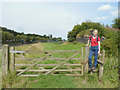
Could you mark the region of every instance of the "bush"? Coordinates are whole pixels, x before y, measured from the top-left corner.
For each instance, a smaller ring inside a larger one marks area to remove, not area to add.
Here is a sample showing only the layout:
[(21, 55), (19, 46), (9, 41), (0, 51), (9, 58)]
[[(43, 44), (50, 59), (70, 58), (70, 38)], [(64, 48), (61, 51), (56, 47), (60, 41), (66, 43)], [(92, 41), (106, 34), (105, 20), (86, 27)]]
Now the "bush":
[(118, 31), (115, 29), (111, 28), (108, 28), (104, 29), (104, 31), (103, 36), (107, 39), (105, 40), (101, 43), (101, 45), (102, 49), (106, 50), (106, 53), (108, 56), (113, 55), (118, 56), (118, 43), (119, 45), (118, 38)]

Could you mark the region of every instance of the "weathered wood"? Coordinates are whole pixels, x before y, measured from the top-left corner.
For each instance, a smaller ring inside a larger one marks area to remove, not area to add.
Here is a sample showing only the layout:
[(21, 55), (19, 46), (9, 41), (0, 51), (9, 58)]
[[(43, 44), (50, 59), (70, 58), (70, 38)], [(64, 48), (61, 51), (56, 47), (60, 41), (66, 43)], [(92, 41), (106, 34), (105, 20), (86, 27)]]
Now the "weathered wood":
[(86, 46), (85, 49), (85, 58), (84, 62), (86, 63), (84, 66), (84, 73), (88, 73), (88, 57), (89, 47)]
[[(83, 47), (81, 47), (81, 62), (83, 62)], [(83, 77), (84, 72), (83, 65), (81, 67), (81, 74)]]
[[(39, 60), (40, 59), (40, 60), (44, 58), (16, 58), (14, 59), (17, 60)], [(65, 60), (69, 58), (67, 58), (48, 58), (45, 60)], [(73, 58), (70, 60), (80, 60), (82, 58)]]
[[(99, 67), (99, 77), (103, 76), (103, 64), (100, 64)], [(105, 57), (105, 50), (103, 50), (102, 54), (103, 56), (101, 61), (103, 62), (103, 61)]]
[[(22, 71), (16, 75), (18, 76), (25, 72), (31, 68), (36, 65), (43, 60), (44, 60), (48, 57), (46, 57), (44, 58), (41, 60), (40, 60), (37, 62), (33, 64), (29, 67), (28, 67), (23, 71)], [(48, 56), (49, 56), (49, 55), (48, 54)]]
[[(58, 69), (53, 71), (63, 71), (61, 72), (68, 71), (81, 71), (81, 69)], [(28, 70), (26, 71), (33, 72), (40, 72), (51, 71), (51, 69), (46, 69), (44, 70)], [(25, 70), (16, 70), (18, 72), (23, 71)]]
[[(35, 66), (57, 66), (59, 64), (38, 64)], [(65, 64), (62, 66), (81, 66), (83, 64)], [(15, 64), (15, 66), (31, 66), (33, 64)]]
[(103, 50), (102, 54), (103, 56), (102, 61), (104, 61), (105, 57), (105, 50)]
[(51, 70), (51, 71), (46, 72), (45, 75), (49, 74), (50, 73), (55, 70), (55, 69), (59, 67), (65, 63), (70, 60), (79, 53), (76, 53), (68, 59), (63, 62), (59, 64), (55, 67), (52, 69)]
[(19, 75), (21, 76), (32, 77), (36, 77), (40, 75), (30, 75), (26, 74), (28, 75)]
[(3, 45), (2, 48), (2, 76), (6, 75), (7, 73), (8, 75), (9, 65), (9, 45), (5, 44), (7, 45)]
[[(11, 71), (15, 70), (15, 53), (11, 53), (11, 54), (10, 67)], [(13, 45), (11, 48), (11, 51), (15, 50), (15, 47)]]
[[(72, 76), (83, 76), (80, 74), (65, 74), (63, 75)], [(51, 74), (54, 75), (59, 75), (57, 74)]]
[(79, 52), (79, 50), (47, 50), (43, 51), (10, 51), (10, 53), (19, 53), (17, 54), (24, 53), (40, 53), (40, 52), (44, 53), (48, 52), (46, 53), (51, 52), (51, 53), (56, 52)]
[(104, 64), (104, 62), (100, 60), (96, 60), (99, 62), (97, 63)]

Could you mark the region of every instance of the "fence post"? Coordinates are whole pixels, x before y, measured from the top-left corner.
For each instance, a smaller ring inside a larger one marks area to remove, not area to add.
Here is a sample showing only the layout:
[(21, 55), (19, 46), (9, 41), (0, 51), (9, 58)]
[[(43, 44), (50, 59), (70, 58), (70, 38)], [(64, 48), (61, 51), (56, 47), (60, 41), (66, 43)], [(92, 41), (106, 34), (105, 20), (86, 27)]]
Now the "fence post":
[[(103, 64), (100, 64), (99, 67), (99, 77), (103, 76)], [(101, 60), (103, 61), (105, 57), (105, 50), (103, 50), (102, 53), (102, 59)]]
[(9, 45), (6, 44), (2, 46), (2, 76), (6, 75), (7, 73), (8, 75), (9, 63)]
[(85, 49), (85, 64), (86, 62), (85, 67), (85, 73), (88, 73), (88, 56), (89, 52), (88, 54), (89, 50), (89, 47), (86, 46)]
[[(15, 53), (11, 53), (11, 61), (10, 59), (11, 63), (10, 61), (10, 67), (11, 71), (15, 70)], [(15, 49), (15, 47), (13, 45), (11, 48), (11, 51), (14, 51)]]
[[(83, 47), (81, 47), (81, 62), (83, 63)], [(83, 73), (84, 69), (83, 70), (84, 63), (83, 65), (82, 63), (81, 70), (81, 74), (83, 77), (84, 71)]]

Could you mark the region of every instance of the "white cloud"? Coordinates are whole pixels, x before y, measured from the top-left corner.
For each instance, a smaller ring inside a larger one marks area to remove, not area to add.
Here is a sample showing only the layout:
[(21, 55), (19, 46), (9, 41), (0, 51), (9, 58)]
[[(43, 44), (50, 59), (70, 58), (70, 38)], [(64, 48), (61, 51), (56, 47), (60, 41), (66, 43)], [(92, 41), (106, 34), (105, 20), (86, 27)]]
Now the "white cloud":
[(105, 10), (110, 10), (114, 8), (113, 6), (109, 5), (103, 5), (99, 7), (98, 10), (104, 11)]
[(118, 15), (118, 11), (117, 10), (115, 11), (110, 12), (113, 16), (117, 17)]
[(104, 20), (108, 17), (106, 16), (101, 16), (103, 17), (97, 17), (93, 19), (95, 20)]

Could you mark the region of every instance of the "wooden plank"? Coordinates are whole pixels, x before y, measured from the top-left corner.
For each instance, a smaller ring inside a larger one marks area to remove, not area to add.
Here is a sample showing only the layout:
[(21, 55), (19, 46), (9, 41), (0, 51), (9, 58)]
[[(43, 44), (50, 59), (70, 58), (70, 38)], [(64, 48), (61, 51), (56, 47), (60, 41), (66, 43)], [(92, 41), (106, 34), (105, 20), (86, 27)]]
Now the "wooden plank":
[[(53, 71), (63, 71), (61, 72), (68, 71), (81, 71), (81, 69), (58, 69)], [(27, 70), (30, 72), (40, 72), (51, 71), (51, 69), (47, 69), (43, 70)], [(18, 72), (23, 71), (25, 70), (16, 70)]]
[[(40, 75), (21, 75), (19, 76), (31, 77), (36, 77)], [(63, 75), (72, 76), (81, 76), (81, 74), (65, 74)], [(59, 75), (57, 74), (51, 74), (54, 75)]]
[(103, 50), (102, 54), (103, 56), (102, 61), (104, 61), (105, 57), (105, 50)]
[(88, 53), (88, 49), (86, 45), (85, 50), (85, 55), (84, 62), (85, 64), (83, 66), (83, 72), (84, 74), (87, 73), (87, 65), (88, 67), (87, 63), (86, 63), (88, 59), (87, 55)]
[(100, 60), (96, 60), (99, 62), (97, 63), (104, 64), (104, 62)]
[[(15, 53), (11, 53), (11, 61), (10, 59), (11, 62), (10, 63), (11, 71), (15, 70)], [(16, 49), (15, 48), (13, 45), (11, 48), (12, 51)]]
[(71, 76), (83, 76), (80, 74), (66, 74), (64, 75)]
[(85, 49), (85, 63), (86, 61), (85, 68), (85, 73), (88, 73), (88, 57), (89, 51), (89, 47), (86, 46)]
[[(80, 74), (65, 74), (63, 75), (72, 76), (83, 76)], [(57, 74), (53, 74), (52, 72), (52, 75), (59, 75)]]
[[(37, 60), (42, 59), (44, 58), (15, 58), (15, 60)], [(48, 58), (45, 60), (65, 60), (69, 58), (67, 58)], [(73, 58), (70, 60), (80, 60), (82, 58)]]
[(36, 53), (45, 52), (43, 53), (49, 52), (53, 53), (54, 52), (79, 52), (79, 50), (46, 50), (44, 51), (10, 51), (10, 53)]
[(79, 53), (76, 53), (68, 59), (63, 62), (59, 64), (50, 71), (46, 72), (45, 75), (49, 74), (50, 73), (55, 70), (55, 69), (59, 67), (65, 63), (70, 60)]
[[(25, 72), (31, 68), (36, 65), (43, 60), (44, 60), (48, 57), (46, 57), (44, 58), (41, 60), (40, 60), (37, 62), (33, 64), (29, 67), (28, 67), (23, 71), (22, 71), (16, 75), (18, 76)], [(50, 56), (49, 54), (48, 56)]]
[[(83, 62), (83, 47), (81, 47), (81, 62)], [(81, 71), (81, 73), (82, 77), (84, 73), (83, 70), (84, 72), (83, 66), (82, 64)]]
[(21, 53), (25, 53), (27, 51), (19, 51), (11, 50), (10, 53), (16, 53), (20, 54)]
[(52, 51), (47, 50), (47, 51), (44, 52), (79, 52), (79, 50), (50, 50)]
[[(57, 66), (59, 64), (38, 64), (35, 66)], [(83, 64), (65, 64), (62, 66), (81, 66)], [(33, 64), (15, 64), (15, 66), (31, 66)]]
[(7, 73), (8, 75), (9, 65), (9, 45), (6, 44), (2, 46), (2, 76), (6, 75)]
[(103, 65), (100, 64), (99, 67), (99, 76), (100, 78), (103, 74)]
[(40, 75), (21, 75), (19, 76), (31, 77), (36, 77)]

